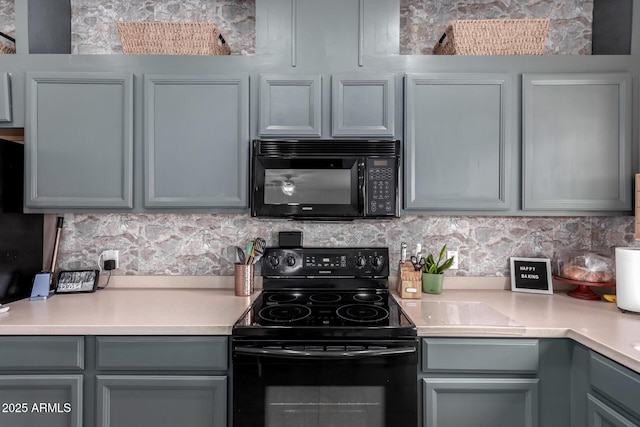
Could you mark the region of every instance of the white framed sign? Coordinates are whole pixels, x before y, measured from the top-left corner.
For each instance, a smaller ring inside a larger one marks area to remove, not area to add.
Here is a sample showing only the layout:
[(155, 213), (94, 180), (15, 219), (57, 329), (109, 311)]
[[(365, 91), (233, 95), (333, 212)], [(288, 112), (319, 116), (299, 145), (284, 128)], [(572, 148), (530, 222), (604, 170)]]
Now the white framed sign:
[(510, 257), (511, 284), (511, 291), (548, 294), (553, 294), (553, 287), (551, 269), (551, 260), (547, 258), (530, 258)]

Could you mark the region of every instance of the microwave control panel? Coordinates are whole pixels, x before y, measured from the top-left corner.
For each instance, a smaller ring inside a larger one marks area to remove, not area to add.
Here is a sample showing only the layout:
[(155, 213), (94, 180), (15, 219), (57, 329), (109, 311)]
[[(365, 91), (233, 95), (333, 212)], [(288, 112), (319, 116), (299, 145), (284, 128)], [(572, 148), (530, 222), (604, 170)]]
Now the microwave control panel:
[(367, 210), (368, 214), (378, 216), (391, 215), (395, 215), (397, 199), (396, 190), (396, 158), (367, 158), (366, 161)]

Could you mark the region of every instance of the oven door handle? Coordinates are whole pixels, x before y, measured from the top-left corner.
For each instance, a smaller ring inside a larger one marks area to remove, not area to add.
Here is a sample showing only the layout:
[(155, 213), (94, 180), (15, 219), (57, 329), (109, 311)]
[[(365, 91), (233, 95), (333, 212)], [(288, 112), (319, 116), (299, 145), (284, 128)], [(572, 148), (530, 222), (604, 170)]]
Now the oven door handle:
[(414, 353), (417, 351), (415, 347), (404, 347), (377, 349), (346, 351), (324, 350), (299, 350), (249, 347), (236, 347), (234, 351), (238, 354), (249, 355), (253, 355), (288, 358), (296, 358), (301, 357), (310, 358), (337, 359), (358, 358), (373, 357), (401, 355)]

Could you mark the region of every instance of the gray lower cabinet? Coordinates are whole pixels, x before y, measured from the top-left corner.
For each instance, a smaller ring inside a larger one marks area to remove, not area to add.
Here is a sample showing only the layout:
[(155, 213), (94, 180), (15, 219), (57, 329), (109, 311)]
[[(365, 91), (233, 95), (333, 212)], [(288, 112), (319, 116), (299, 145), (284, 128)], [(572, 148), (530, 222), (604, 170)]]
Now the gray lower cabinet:
[(589, 377), (591, 389), (587, 395), (587, 417), (589, 427), (619, 427), (640, 426), (640, 375), (601, 355), (591, 351), (589, 363)]
[(220, 208), (248, 206), (249, 105), (248, 75), (221, 76), (217, 75), (195, 76), (145, 75), (144, 121), (144, 208)]
[(132, 209), (133, 167), (133, 75), (126, 73), (60, 72), (29, 72), (26, 77), (25, 178), (25, 204), (27, 208), (47, 209), (100, 208), (123, 210)]
[(546, 210), (551, 211), (631, 211), (633, 174), (632, 165), (632, 77), (627, 73), (612, 73), (586, 74), (524, 74), (522, 78), (523, 95), (523, 187), (522, 208), (526, 211)]
[(514, 131), (513, 79), (508, 74), (490, 73), (434, 73), (430, 74), (407, 74), (405, 78), (405, 183), (404, 208), (409, 211), (414, 210), (503, 211), (511, 209), (512, 174), (515, 162)]
[(64, 374), (6, 375), (0, 373), (0, 425), (14, 427), (82, 427), (83, 411), (83, 374)]
[(588, 393), (587, 397), (588, 403), (588, 427), (637, 427), (638, 425), (612, 407), (608, 405), (592, 395)]
[(227, 425), (228, 355), (228, 337), (197, 336), (191, 337), (177, 336), (139, 337), (133, 336), (96, 337), (96, 373), (95, 382), (96, 404), (96, 427), (157, 427), (182, 425), (197, 427), (223, 427)]
[(223, 427), (227, 425), (227, 377), (221, 376), (126, 375), (98, 375), (96, 379), (97, 395), (97, 427), (172, 427), (180, 425), (194, 427)]
[(423, 380), (424, 427), (493, 427), (497, 426), (524, 427), (538, 426), (537, 415), (538, 406), (537, 397), (537, 379), (491, 378), (431, 378)]
[(82, 427), (84, 407), (83, 394), (84, 374), (84, 338), (71, 336), (66, 337), (41, 337), (7, 336), (0, 338), (0, 426), (23, 427)]
[(0, 122), (12, 122), (11, 88), (10, 79), (10, 74), (3, 71), (0, 75)]
[(539, 423), (538, 387), (539, 389), (538, 366), (540, 346), (538, 340), (529, 339), (428, 338), (422, 341), (422, 373), (420, 377), (422, 386), (423, 427), (492, 427), (497, 425), (531, 427), (537, 427)]

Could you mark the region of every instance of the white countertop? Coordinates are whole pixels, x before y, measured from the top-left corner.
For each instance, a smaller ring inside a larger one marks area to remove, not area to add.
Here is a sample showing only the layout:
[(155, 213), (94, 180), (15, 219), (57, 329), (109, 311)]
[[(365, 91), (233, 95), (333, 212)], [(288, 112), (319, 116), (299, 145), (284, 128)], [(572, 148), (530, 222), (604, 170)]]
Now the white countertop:
[[(632, 346), (640, 343), (640, 314), (621, 313), (615, 304), (602, 301), (585, 301), (569, 297), (563, 291), (550, 295), (520, 293), (499, 289), (444, 289), (441, 295), (424, 294), (420, 300), (396, 298), (418, 328), (418, 336), (445, 336), (570, 338), (640, 373), (640, 352)], [(44, 301), (22, 300), (7, 304), (11, 310), (0, 315), (0, 335), (229, 335), (235, 322), (259, 293), (259, 289), (250, 297), (236, 297), (232, 289), (208, 288), (127, 288), (113, 287), (90, 294), (55, 295)]]
[(550, 295), (512, 292), (507, 290), (472, 290), (446, 289), (439, 295), (423, 294), (421, 300), (397, 299), (405, 311), (418, 327), (418, 336), (472, 336), (481, 337), (496, 336), (503, 337), (570, 338), (640, 373), (640, 351), (633, 346), (640, 344), (640, 314), (622, 313), (615, 304), (604, 301), (587, 301), (569, 297), (564, 291)]
[(68, 294), (54, 295), (47, 300), (33, 301), (26, 299), (7, 304), (10, 308), (9, 312), (0, 314), (0, 335), (230, 335), (233, 324), (249, 306), (259, 292), (255, 292), (251, 297), (239, 297), (234, 295), (233, 289), (198, 289), (194, 288), (174, 289), (130, 289), (114, 288), (101, 290), (88, 294)]

